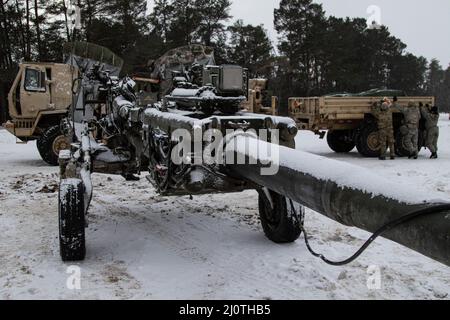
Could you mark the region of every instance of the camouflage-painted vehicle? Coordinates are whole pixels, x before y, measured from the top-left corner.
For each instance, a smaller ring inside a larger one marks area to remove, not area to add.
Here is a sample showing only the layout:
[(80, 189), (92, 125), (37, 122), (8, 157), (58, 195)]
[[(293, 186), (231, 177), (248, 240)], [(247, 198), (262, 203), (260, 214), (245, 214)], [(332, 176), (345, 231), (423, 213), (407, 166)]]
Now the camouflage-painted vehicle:
[[(378, 139), (378, 133), (377, 122), (371, 112), (371, 108), (374, 103), (378, 102), (385, 96), (391, 97), (398, 96), (398, 105), (407, 107), (410, 101), (417, 105), (421, 103), (435, 105), (435, 97), (409, 97), (398, 91), (390, 90), (374, 90), (354, 95), (344, 93), (321, 97), (295, 98), (289, 98), (289, 116), (295, 120), (299, 129), (312, 131), (323, 139), (326, 134), (329, 147), (337, 153), (344, 153), (352, 151), (355, 147), (363, 157), (378, 157), (380, 145)], [(396, 153), (400, 156), (405, 156), (409, 154), (403, 141), (405, 136), (400, 131), (403, 121), (403, 115), (399, 112), (394, 112), (394, 128), (396, 139)], [(423, 122), (420, 127), (420, 145), (423, 146), (424, 127)]]
[(122, 67), (124, 61), (105, 48), (90, 43), (77, 42), (66, 44), (64, 48), (66, 64), (57, 63), (29, 62), (20, 64), (18, 73), (8, 95), (8, 107), (11, 120), (3, 126), (23, 143), (36, 140), (38, 150), (43, 160), (51, 165), (57, 165), (59, 151), (69, 148), (69, 143), (60, 130), (60, 121), (65, 118), (72, 103), (73, 86), (76, 86), (82, 70), (86, 70), (96, 63), (102, 64), (102, 68), (111, 70), (113, 74), (118, 75), (117, 69)]

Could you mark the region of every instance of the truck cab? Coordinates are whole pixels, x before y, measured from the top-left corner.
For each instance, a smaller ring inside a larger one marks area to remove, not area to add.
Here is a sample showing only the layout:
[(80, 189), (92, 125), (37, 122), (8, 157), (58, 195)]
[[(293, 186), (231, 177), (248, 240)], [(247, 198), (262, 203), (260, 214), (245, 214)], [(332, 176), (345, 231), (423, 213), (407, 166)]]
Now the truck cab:
[[(8, 94), (8, 107), (11, 120), (5, 124), (5, 128), (22, 142), (26, 143), (27, 141), (38, 140), (38, 149), (41, 155), (46, 162), (56, 165), (57, 155), (61, 149), (68, 147), (67, 142), (62, 138), (62, 134), (59, 130), (59, 122), (65, 117), (72, 102), (72, 85), (74, 81), (79, 75), (78, 68), (67, 64), (47, 63), (27, 63), (20, 64), (18, 73)], [(50, 154), (49, 147), (54, 154)]]

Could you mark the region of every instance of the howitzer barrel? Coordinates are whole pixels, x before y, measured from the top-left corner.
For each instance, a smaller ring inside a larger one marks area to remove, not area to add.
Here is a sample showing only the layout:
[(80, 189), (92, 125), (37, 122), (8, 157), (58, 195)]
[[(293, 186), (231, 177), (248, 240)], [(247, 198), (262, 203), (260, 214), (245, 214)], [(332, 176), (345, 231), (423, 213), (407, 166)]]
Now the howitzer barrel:
[[(357, 227), (370, 232), (374, 232), (382, 226), (409, 213), (441, 204), (448, 204), (449, 202), (410, 186), (393, 183), (379, 177), (369, 170), (352, 165), (283, 147), (279, 147), (279, 152), (278, 171), (273, 175), (261, 175), (261, 169), (266, 166), (261, 164), (255, 165), (229, 165), (228, 167), (233, 173), (285, 196), (299, 203), (344, 225)], [(420, 217), (387, 232), (383, 236), (433, 259), (450, 266), (450, 212), (444, 212)], [(258, 150), (266, 150), (273, 145), (253, 138), (239, 136), (235, 138), (237, 155), (264, 162)]]

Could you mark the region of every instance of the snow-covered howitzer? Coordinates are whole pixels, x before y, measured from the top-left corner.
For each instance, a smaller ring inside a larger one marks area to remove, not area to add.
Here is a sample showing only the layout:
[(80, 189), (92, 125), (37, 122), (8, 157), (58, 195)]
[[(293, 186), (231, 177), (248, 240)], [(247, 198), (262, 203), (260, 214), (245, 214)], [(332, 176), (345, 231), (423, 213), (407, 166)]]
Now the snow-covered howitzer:
[[(91, 174), (95, 172), (121, 175), (128, 180), (135, 180), (140, 173), (148, 172), (147, 178), (162, 196), (184, 196), (257, 190), (259, 195), (259, 212), (264, 232), (269, 239), (277, 243), (287, 243), (296, 241), (304, 230), (303, 222), (304, 214), (303, 205), (346, 225), (354, 226), (372, 232), (385, 225), (414, 211), (431, 208), (447, 202), (424, 196), (422, 192), (387, 182), (366, 170), (294, 150), (297, 128), (293, 119), (236, 112), (233, 116), (216, 108), (212, 114), (205, 113), (202, 108), (181, 106), (176, 103), (163, 102), (146, 107), (138, 107), (132, 91), (133, 81), (127, 78), (119, 82), (107, 81), (108, 95), (105, 100), (107, 113), (100, 118), (73, 125), (71, 136), (75, 137), (70, 154), (61, 154), (61, 182), (59, 203), (61, 258), (66, 261), (82, 260), (85, 256), (85, 234), (86, 216), (92, 196)], [(422, 211), (413, 221), (409, 219), (388, 232), (384, 236), (445, 264), (450, 266), (450, 213), (424, 215)]]
[(227, 115), (235, 114), (239, 109), (242, 102), (245, 101), (248, 89), (248, 73), (247, 69), (233, 65), (227, 65), (219, 66), (194, 64), (188, 71), (182, 73), (177, 71), (172, 77), (172, 83), (173, 89), (169, 94), (165, 96), (165, 101), (168, 103), (176, 104), (178, 109), (199, 110), (206, 114), (211, 115), (217, 111)]

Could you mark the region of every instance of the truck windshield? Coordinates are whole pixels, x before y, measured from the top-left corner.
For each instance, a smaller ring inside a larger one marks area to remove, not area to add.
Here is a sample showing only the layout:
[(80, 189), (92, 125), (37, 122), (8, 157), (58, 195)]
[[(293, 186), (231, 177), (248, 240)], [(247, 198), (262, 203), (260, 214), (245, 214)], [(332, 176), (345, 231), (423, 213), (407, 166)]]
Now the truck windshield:
[(39, 92), (44, 92), (46, 91), (45, 84), (45, 74), (38, 70), (27, 68), (26, 71), (25, 78), (24, 87), (26, 91)]

